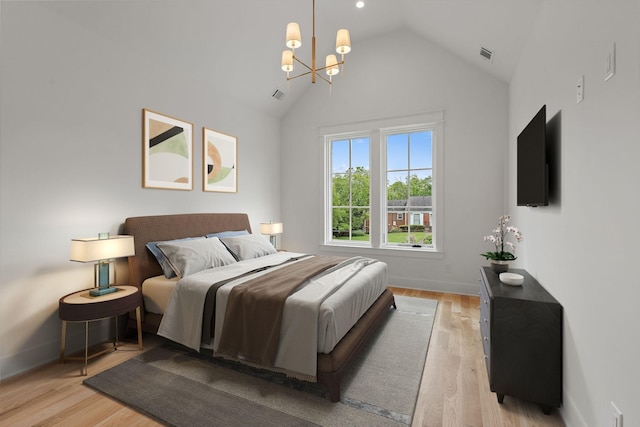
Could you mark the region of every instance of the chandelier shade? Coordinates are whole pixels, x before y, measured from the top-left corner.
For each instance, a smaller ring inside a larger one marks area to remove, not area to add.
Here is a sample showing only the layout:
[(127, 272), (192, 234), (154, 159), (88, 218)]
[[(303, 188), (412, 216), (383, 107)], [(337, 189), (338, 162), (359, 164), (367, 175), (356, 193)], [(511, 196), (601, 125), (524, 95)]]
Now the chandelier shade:
[(284, 50), (282, 53), (282, 57), (281, 66), (282, 70), (288, 73), (289, 72), (293, 71), (293, 52), (290, 50)]
[(336, 56), (337, 55), (331, 54), (326, 56), (326, 74), (330, 76), (337, 75), (339, 72), (338, 62)]
[(351, 50), (350, 35), (348, 30), (344, 29), (340, 29), (337, 33), (336, 42), (336, 52), (342, 55), (349, 53)]
[(294, 22), (292, 22), (287, 25), (286, 32), (286, 46), (291, 49), (295, 49), (301, 46), (302, 42), (301, 41), (301, 34), (299, 24)]

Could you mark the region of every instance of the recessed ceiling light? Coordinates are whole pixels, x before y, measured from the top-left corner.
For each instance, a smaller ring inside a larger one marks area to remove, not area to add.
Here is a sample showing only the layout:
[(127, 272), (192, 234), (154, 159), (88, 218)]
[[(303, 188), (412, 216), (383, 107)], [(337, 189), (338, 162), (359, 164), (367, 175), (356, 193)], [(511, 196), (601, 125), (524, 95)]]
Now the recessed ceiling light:
[(356, 2), (356, 7), (359, 8), (363, 8), (365, 5), (364, 1), (361, 0)]

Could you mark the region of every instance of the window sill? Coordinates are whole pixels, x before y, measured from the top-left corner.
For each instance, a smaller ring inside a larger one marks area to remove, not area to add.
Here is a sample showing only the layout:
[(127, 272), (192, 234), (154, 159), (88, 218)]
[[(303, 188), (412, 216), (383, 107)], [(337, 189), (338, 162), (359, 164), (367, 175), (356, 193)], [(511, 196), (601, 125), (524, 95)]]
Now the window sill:
[(328, 243), (320, 245), (320, 250), (327, 252), (338, 253), (336, 252), (358, 255), (376, 256), (395, 257), (422, 259), (444, 259), (444, 253), (431, 248), (415, 248), (410, 246), (402, 247), (389, 247), (373, 248), (368, 246), (346, 245)]

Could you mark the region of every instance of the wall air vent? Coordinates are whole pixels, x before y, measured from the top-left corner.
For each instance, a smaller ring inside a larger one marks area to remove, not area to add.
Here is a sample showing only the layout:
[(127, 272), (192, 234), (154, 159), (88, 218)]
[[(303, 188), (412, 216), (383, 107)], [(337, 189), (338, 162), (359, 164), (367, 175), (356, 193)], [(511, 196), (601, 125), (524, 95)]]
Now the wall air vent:
[(480, 52), (480, 56), (481, 54), (482, 58), (486, 60), (486, 61), (493, 62), (493, 58), (494, 52), (484, 47), (481, 47)]
[(279, 101), (285, 96), (285, 93), (277, 89), (276, 89), (272, 96), (274, 98)]

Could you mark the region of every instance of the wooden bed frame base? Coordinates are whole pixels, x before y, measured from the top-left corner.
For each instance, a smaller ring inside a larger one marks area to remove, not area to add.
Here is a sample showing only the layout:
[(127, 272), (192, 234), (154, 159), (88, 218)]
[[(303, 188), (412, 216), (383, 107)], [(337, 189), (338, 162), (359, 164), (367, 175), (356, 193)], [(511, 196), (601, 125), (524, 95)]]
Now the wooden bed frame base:
[(318, 366), (317, 377), (319, 382), (327, 386), (331, 401), (336, 402), (340, 401), (340, 384), (345, 371), (350, 364), (362, 351), (367, 343), (377, 330), (379, 325), (385, 318), (391, 307), (397, 309), (392, 292), (387, 289), (383, 293), (354, 326), (336, 346), (331, 353), (327, 354), (321, 353), (318, 354)]
[[(164, 241), (187, 237), (202, 236), (211, 233), (233, 230), (252, 230), (246, 213), (209, 213), (207, 214), (183, 214), (148, 216), (127, 218), (124, 224), (124, 234), (134, 236), (135, 256), (129, 258), (129, 284), (141, 288), (145, 279), (163, 274), (161, 268), (151, 253), (146, 248), (146, 243), (154, 241)], [(328, 387), (331, 402), (340, 401), (340, 384), (345, 371), (349, 365), (362, 351), (392, 307), (396, 307), (392, 292), (386, 289), (375, 302), (329, 354), (318, 353), (317, 380)], [(146, 312), (143, 301), (142, 312), (142, 331), (157, 334), (162, 315)], [(138, 329), (134, 313), (128, 320), (128, 329)]]

